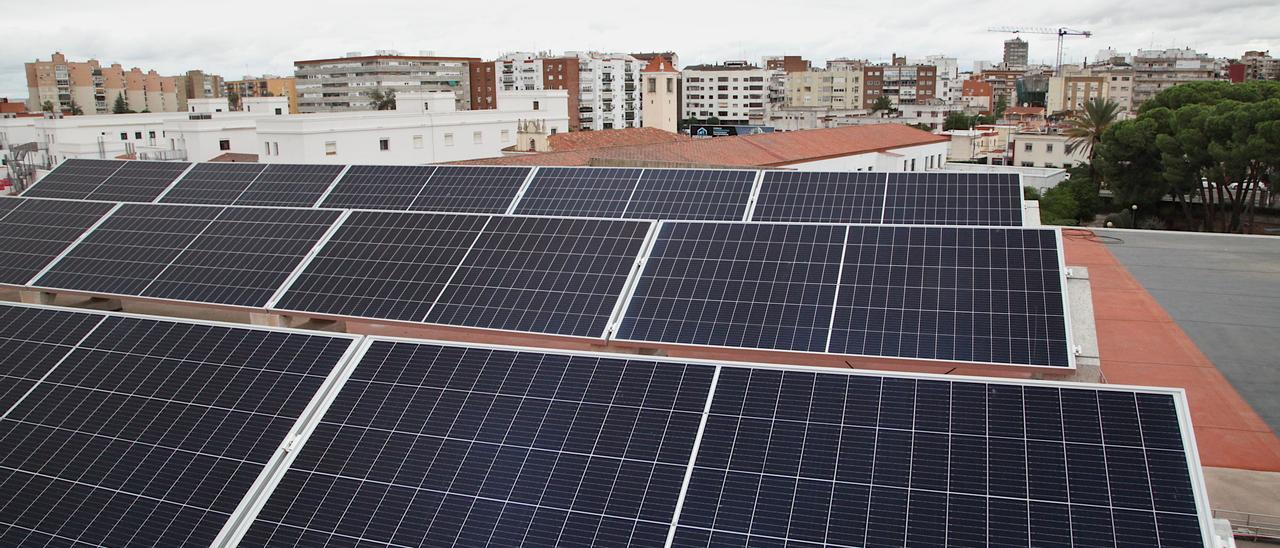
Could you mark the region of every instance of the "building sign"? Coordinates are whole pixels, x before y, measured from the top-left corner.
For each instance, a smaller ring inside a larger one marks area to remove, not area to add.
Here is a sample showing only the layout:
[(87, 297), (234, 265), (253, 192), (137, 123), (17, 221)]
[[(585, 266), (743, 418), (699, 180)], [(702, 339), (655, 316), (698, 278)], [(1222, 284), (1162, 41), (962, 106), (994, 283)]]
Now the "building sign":
[(717, 137), (751, 135), (774, 132), (774, 128), (770, 126), (748, 125), (714, 125), (696, 124), (690, 126), (690, 135), (696, 138)]

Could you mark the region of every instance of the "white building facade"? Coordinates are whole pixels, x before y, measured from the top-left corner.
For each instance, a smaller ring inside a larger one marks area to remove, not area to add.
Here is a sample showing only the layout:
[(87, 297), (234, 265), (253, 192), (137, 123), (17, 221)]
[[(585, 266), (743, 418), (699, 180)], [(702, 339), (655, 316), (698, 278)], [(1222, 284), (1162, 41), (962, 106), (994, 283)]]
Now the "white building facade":
[(587, 51), (571, 51), (559, 56), (546, 52), (535, 53), (521, 52), (505, 54), (492, 63), (500, 77), (496, 84), (498, 91), (519, 91), (563, 89), (573, 92), (569, 100), (570, 114), (575, 130), (596, 130), (641, 127), (642, 107), (641, 71), (645, 63), (628, 54)]
[(725, 124), (747, 124), (765, 118), (769, 83), (775, 71), (754, 66), (742, 61), (732, 61), (721, 65), (699, 65), (687, 67), (681, 71), (683, 98), (681, 117), (704, 120), (715, 118)]

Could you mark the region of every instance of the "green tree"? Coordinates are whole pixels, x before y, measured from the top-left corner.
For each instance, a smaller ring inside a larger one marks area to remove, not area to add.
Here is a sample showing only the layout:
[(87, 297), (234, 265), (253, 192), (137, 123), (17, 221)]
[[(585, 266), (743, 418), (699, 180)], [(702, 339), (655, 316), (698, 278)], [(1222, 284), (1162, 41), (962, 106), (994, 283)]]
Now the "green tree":
[(887, 96), (881, 95), (874, 102), (872, 106), (872, 113), (883, 111), (894, 111), (892, 101)]
[(53, 103), (49, 100), (45, 100), (41, 105), (41, 110), (45, 112), (53, 112), (55, 108)]
[[(1266, 185), (1273, 183), (1280, 172), (1280, 82), (1255, 81), (1238, 84), (1214, 81), (1175, 85), (1144, 104), (1135, 120), (1119, 122), (1105, 133), (1097, 154), (1098, 169), (1106, 179), (1118, 204), (1152, 205), (1167, 195), (1173, 196), (1188, 223), (1212, 231), (1243, 232), (1252, 221), (1257, 193)], [(1195, 218), (1195, 208), (1200, 212), (1199, 220)], [(1198, 201), (1200, 208), (1191, 207)]]
[(944, 121), (944, 130), (963, 130), (970, 129), (974, 124), (974, 118), (969, 116), (963, 112), (957, 111), (948, 114)]
[(1073, 115), (1065, 121), (1065, 129), (1061, 132), (1069, 138), (1066, 151), (1070, 154), (1079, 149), (1089, 161), (1090, 169), (1090, 177), (1099, 189), (1101, 185), (1101, 179), (1093, 166), (1096, 153), (1095, 145), (1101, 141), (1103, 135), (1109, 127), (1117, 121), (1120, 113), (1120, 105), (1109, 99), (1099, 98), (1092, 99), (1084, 104), (1083, 110)]
[(378, 87), (368, 93), (370, 99), (369, 104), (370, 108), (377, 110), (394, 110), (396, 105), (395, 93), (393, 89), (384, 91)]
[(239, 93), (234, 91), (230, 91), (227, 95), (228, 102), (230, 107), (234, 110), (239, 110), (241, 105), (241, 98)]
[(126, 102), (123, 93), (118, 94), (113, 104), (112, 111), (113, 114), (122, 114), (130, 112)]
[(933, 132), (933, 127), (926, 123), (913, 123), (911, 124), (906, 124), (911, 127), (925, 131)]
[(994, 107), (993, 115), (996, 120), (1002, 118), (1004, 113), (1008, 106), (1008, 101), (1006, 96), (1001, 95), (998, 98)]
[(1024, 200), (1035, 201), (1040, 199), (1041, 195), (1038, 189), (1030, 186), (1023, 187)]
[(73, 98), (69, 105), (69, 111), (71, 115), (83, 115), (84, 113), (82, 107), (79, 106), (77, 102)]

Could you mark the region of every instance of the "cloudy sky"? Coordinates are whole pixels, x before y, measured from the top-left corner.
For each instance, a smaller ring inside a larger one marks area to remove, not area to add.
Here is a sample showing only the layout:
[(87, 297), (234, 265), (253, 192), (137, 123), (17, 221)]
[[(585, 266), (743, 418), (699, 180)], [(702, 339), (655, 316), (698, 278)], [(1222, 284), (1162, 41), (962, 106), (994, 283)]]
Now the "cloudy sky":
[[(973, 60), (999, 60), (1004, 35), (985, 31), (990, 26), (1063, 26), (1094, 31), (1093, 39), (1068, 38), (1067, 59), (1078, 60), (1109, 46), (1125, 52), (1148, 47), (1191, 47), (1218, 57), (1237, 57), (1246, 49), (1280, 49), (1280, 13), (1275, 0), (1225, 0), (1207, 3), (1184, 0), (1086, 0), (1033, 4), (974, 0), (963, 3), (921, 0), (905, 4), (832, 0), (723, 0), (624, 2), (546, 0), (493, 2), (420, 0), (277, 0), (196, 2), (136, 0), (124, 3), (83, 0), (59, 0), (53, 14), (43, 9), (6, 10), (0, 34), (0, 97), (26, 97), (23, 63), (61, 51), (74, 61), (91, 58), (173, 74), (197, 68), (235, 79), (247, 74), (291, 74), (293, 60), (337, 56), (346, 52), (382, 49), (491, 58), (508, 51), (572, 50), (635, 51), (675, 50), (684, 65), (730, 59), (758, 60), (763, 54), (799, 54), (817, 62), (838, 56), (885, 61), (894, 53), (916, 56), (942, 53), (959, 58), (965, 70)], [(1053, 63), (1055, 36), (1024, 35), (1031, 43), (1032, 62)]]

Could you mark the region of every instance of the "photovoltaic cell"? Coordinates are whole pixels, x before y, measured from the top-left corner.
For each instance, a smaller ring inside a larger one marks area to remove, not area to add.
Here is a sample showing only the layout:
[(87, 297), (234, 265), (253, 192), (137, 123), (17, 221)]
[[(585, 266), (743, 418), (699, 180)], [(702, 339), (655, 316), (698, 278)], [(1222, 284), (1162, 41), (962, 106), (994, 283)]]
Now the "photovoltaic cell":
[(1174, 396), (1122, 390), (974, 382), (723, 367), (720, 374), (681, 513), (675, 547), (740, 545), (839, 546), (1204, 546), (1191, 470), (1180, 431)]
[(1022, 191), (1017, 174), (945, 173), (889, 173), (883, 223), (889, 224), (927, 224), (950, 225), (1022, 226)]
[(207, 162), (198, 164), (177, 182), (171, 190), (160, 199), (160, 203), (180, 203), (218, 205), (232, 205), (265, 168), (268, 164), (228, 162)]
[(56, 167), (22, 194), (26, 197), (77, 199), (84, 199), (92, 193), (127, 162), (114, 160), (68, 159)]
[(499, 214), (506, 212), (528, 175), (531, 168), (522, 167), (473, 166), (438, 166), (409, 208), (418, 211), (426, 211)]
[(191, 165), (186, 162), (141, 161), (128, 161), (101, 184), (87, 195), (83, 199), (93, 200), (131, 202), (152, 202), (184, 171)]
[(100, 545), (210, 546), (351, 342), (351, 339), (108, 316), (81, 314), (100, 324), (81, 342), (66, 330), (72, 350), (60, 346), (53, 351), (67, 356), (0, 421), (0, 546)]
[(642, 170), (626, 168), (552, 168), (539, 168), (514, 211), (518, 214), (621, 218), (634, 191)]
[(380, 341), (372, 345), (250, 528), (242, 545), (298, 546), (357, 544), (368, 546), (606, 546), (662, 546), (667, 536), (713, 374), (712, 367)]
[(622, 291), (633, 269), (650, 226), (649, 222), (558, 218), (497, 216), (491, 220), (427, 316), (426, 322), (450, 325), (588, 337), (602, 337)]
[(0, 196), (0, 219), (3, 219), (8, 213), (26, 200), (20, 198), (8, 196)]
[(422, 321), (488, 220), (488, 216), (386, 212), (357, 212), (352, 212), (273, 308), (306, 312), (411, 321)]
[(139, 295), (213, 220), (224, 209), (219, 207), (144, 204), (125, 204), (106, 219), (32, 285), (43, 287), (126, 295)]
[(284, 206), (307, 207), (314, 206), (345, 166), (338, 165), (268, 164), (265, 168), (245, 191), (231, 205), (254, 206)]
[(756, 175), (755, 171), (737, 170), (645, 169), (642, 174), (625, 210), (624, 218), (663, 220), (740, 220), (744, 218)]
[(333, 208), (408, 210), (435, 170), (435, 166), (392, 166), (352, 165), (322, 203), (320, 207)]
[(261, 208), (227, 208), (195, 239), (168, 266), (141, 294), (147, 297), (259, 307), (265, 304), (340, 215), (338, 211)]
[(879, 223), (883, 212), (886, 173), (845, 172), (765, 171), (752, 220), (756, 221), (803, 222)]
[(841, 262), (840, 258), (845, 236), (845, 226), (730, 223), (663, 223), (619, 328), (617, 338), (627, 340), (820, 352), (825, 349)]
[(27, 283), (112, 208), (113, 204), (102, 202), (81, 202), (57, 200), (23, 199), (8, 199), (0, 203), (17, 205), (6, 214), (0, 214), (0, 283), (19, 285)]
[(101, 320), (100, 316), (48, 309), (33, 308), (5, 305), (0, 307), (0, 365), (0, 417), (7, 412)]
[(830, 345), (830, 353), (956, 361), (1065, 367), (1070, 366), (1058, 247), (1055, 231), (1046, 229), (993, 229), (950, 227), (903, 227), (851, 226)]
[(96, 292), (247, 306), (263, 306), (339, 215), (338, 211), (136, 204), (125, 206), (112, 215), (36, 282), (36, 286)]

